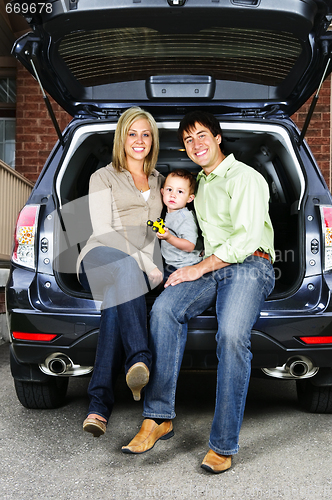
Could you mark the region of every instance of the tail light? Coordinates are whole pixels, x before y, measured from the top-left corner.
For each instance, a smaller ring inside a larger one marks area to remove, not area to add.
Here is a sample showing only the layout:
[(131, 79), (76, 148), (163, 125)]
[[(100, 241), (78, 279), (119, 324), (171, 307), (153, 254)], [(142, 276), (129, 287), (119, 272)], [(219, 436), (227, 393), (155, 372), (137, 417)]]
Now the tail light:
[(326, 271), (332, 269), (332, 206), (320, 206), (322, 223), (323, 238), (324, 260), (324, 270)]
[(331, 344), (332, 342), (332, 336), (308, 336), (304, 337), (300, 337), (300, 341), (301, 340), (306, 344), (312, 345), (315, 344)]
[(36, 269), (36, 241), (35, 236), (39, 210), (39, 205), (28, 205), (23, 208), (18, 217), (14, 237), (14, 247), (12, 257), (12, 261), (16, 264), (33, 269)]
[(13, 331), (12, 334), (14, 339), (19, 340), (43, 341), (45, 342), (53, 340), (57, 335), (55, 334), (30, 333)]

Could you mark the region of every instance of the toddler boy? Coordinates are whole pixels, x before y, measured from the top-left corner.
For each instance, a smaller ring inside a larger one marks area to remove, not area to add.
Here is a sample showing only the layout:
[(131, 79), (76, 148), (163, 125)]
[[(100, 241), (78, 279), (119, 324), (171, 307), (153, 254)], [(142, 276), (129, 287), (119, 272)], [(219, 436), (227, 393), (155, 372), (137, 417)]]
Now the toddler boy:
[(161, 234), (158, 231), (157, 236), (161, 241), (161, 252), (166, 264), (164, 279), (167, 279), (169, 275), (177, 269), (186, 266), (191, 266), (201, 261), (202, 244), (198, 236), (198, 229), (196, 220), (193, 212), (187, 209), (186, 205), (194, 200), (195, 182), (195, 177), (188, 171), (181, 169), (177, 169), (168, 174), (161, 192), (163, 197), (163, 201), (167, 208), (167, 213), (165, 219), (165, 233)]

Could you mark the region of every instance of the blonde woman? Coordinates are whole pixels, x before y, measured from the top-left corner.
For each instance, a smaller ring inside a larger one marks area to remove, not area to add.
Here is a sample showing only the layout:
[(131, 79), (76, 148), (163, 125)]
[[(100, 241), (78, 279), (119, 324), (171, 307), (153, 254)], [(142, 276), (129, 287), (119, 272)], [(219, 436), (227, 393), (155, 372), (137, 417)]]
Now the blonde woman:
[(90, 402), (88, 415), (83, 424), (83, 429), (97, 437), (105, 433), (114, 402), (114, 383), (123, 363), (123, 352), (127, 384), (131, 390), (135, 400), (140, 400), (142, 388), (148, 383), (151, 364), (151, 355), (148, 345), (145, 293), (162, 282), (162, 265), (160, 259), (159, 269), (154, 260), (156, 239), (147, 226), (147, 220), (158, 218), (163, 207), (160, 192), (164, 178), (155, 168), (159, 150), (159, 142), (157, 124), (150, 114), (138, 107), (127, 109), (121, 116), (115, 132), (112, 163), (94, 173), (91, 177), (89, 189), (89, 206), (93, 233), (80, 255), (78, 265), (79, 278), (83, 286), (91, 291), (93, 298), (102, 300), (100, 328), (94, 369), (88, 390)]

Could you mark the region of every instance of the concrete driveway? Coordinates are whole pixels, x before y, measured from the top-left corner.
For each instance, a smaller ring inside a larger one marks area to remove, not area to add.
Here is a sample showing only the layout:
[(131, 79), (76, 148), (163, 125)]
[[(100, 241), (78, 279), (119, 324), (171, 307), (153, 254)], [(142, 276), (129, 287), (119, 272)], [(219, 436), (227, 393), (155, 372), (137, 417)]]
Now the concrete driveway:
[(60, 500), (157, 499), (161, 500), (224, 499), (230, 500), (261, 499), (330, 500), (332, 496), (332, 448), (331, 415), (315, 415), (302, 412), (297, 405), (295, 386), (293, 382), (274, 380), (252, 379), (241, 434), (239, 454), (233, 458), (233, 468), (223, 474), (211, 475), (199, 467), (206, 452), (214, 404), (215, 377), (213, 373), (181, 373), (177, 398), (177, 417), (175, 421), (175, 435), (171, 440), (158, 442), (150, 452), (142, 455), (126, 455), (121, 452), (121, 446), (128, 443), (141, 426), (141, 403), (134, 402), (122, 375), (117, 384), (117, 403), (105, 436), (96, 439), (81, 430), (88, 403), (86, 392), (88, 379), (71, 379), (66, 406), (56, 410), (28, 410), (21, 406), (16, 397), (10, 372), (8, 343), (0, 347), (1, 404), (0, 409), (0, 499), (5, 500), (55, 499)]

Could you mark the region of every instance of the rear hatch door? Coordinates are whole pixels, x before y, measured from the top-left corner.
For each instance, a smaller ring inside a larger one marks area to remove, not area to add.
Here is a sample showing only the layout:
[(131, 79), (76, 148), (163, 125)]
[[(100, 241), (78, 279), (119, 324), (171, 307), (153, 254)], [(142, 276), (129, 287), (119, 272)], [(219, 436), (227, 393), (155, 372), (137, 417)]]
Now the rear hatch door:
[[(172, 102), (172, 113), (182, 112), (187, 108), (203, 104), (212, 111), (231, 113), (248, 110), (260, 114), (279, 110), (290, 116), (307, 100), (317, 87), (329, 57), (331, 36), (328, 30), (332, 8), (332, 0), (219, 0), (210, 2), (202, 0), (94, 0), (56, 0), (46, 3), (46, 7), (24, 15), (33, 29), (14, 44), (13, 53), (33, 75), (34, 64), (42, 85), (63, 108), (72, 115), (93, 114), (106, 114), (115, 109), (123, 109), (134, 104), (167, 109)], [(326, 77), (331, 70), (329, 65)]]

